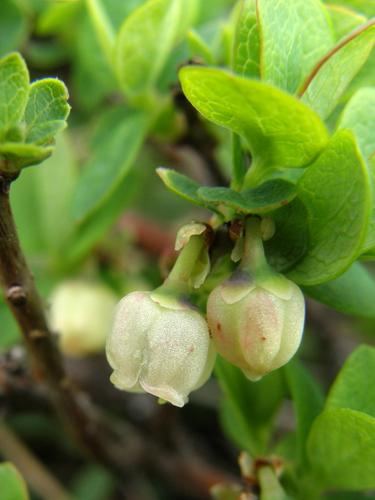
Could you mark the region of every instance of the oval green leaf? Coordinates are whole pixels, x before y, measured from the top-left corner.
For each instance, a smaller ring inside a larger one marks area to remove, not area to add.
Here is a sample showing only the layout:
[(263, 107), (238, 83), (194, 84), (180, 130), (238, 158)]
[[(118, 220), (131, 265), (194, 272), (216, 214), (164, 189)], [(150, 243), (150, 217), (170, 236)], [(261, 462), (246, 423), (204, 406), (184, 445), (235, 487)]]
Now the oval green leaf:
[(303, 291), (308, 295), (314, 299), (325, 304), (330, 307), (346, 314), (364, 318), (375, 319), (375, 279), (360, 263), (356, 262), (343, 274), (334, 280), (319, 285), (311, 286), (304, 286)]
[(262, 79), (279, 87), (291, 93), (295, 93), (314, 66), (333, 45), (333, 37), (326, 13), (320, 1), (316, 0), (278, 0), (275, 6), (275, 0), (257, 0), (257, 10), (259, 22), (259, 29), (261, 42), (260, 67)]
[(327, 409), (315, 420), (309, 437), (307, 449), (309, 458), (317, 483), (326, 488), (336, 488), (346, 490), (362, 490), (375, 488), (375, 419), (364, 413), (348, 409)]
[(205, 202), (221, 206), (225, 206), (235, 209), (237, 213), (244, 214), (265, 214), (289, 203), (296, 197), (296, 187), (290, 182), (279, 179), (266, 182), (257, 188), (247, 190), (240, 192), (235, 191), (229, 188), (221, 187), (203, 187), (198, 189), (198, 194)]
[(334, 382), (327, 397), (326, 408), (348, 408), (365, 413), (375, 418), (375, 348), (366, 345), (362, 345), (355, 350), (347, 359)]
[(370, 21), (353, 32), (340, 42), (327, 54), (318, 63), (314, 68), (303, 84), (299, 94), (304, 102), (317, 112), (323, 119), (327, 118), (336, 106), (339, 100), (351, 81), (367, 60), (374, 45), (375, 39), (375, 21)]
[(334, 135), (327, 147), (321, 155), (305, 172), (297, 183), (297, 190), (299, 197), (306, 207), (308, 214), (307, 224), (310, 232), (310, 242), (308, 251), (304, 257), (289, 274), (292, 279), (301, 285), (314, 285), (334, 279), (345, 271), (358, 256), (367, 233), (371, 206), (371, 190), (369, 174), (353, 135), (349, 130), (341, 130)]
[(207, 119), (239, 134), (246, 139), (256, 163), (261, 163), (268, 168), (277, 167), (301, 167), (311, 162), (324, 147), (328, 139), (327, 132), (324, 125), (314, 112), (297, 99), (268, 84), (233, 75), (223, 70), (211, 68), (195, 67), (184, 67), (180, 72), (180, 78), (185, 95), (197, 110)]

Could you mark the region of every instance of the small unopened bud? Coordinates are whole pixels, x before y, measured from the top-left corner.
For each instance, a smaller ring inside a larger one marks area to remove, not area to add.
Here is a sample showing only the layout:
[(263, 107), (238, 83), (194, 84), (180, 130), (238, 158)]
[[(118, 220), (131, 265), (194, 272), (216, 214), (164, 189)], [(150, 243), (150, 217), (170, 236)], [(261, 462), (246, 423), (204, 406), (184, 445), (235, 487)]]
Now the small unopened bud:
[(59, 335), (59, 342), (62, 350), (65, 354), (73, 356), (84, 356), (102, 351), (111, 328), (113, 315), (117, 301), (115, 294), (105, 286), (82, 281), (69, 281), (63, 283), (56, 288), (51, 297), (51, 302), (49, 319), (52, 327)]
[(188, 304), (172, 297), (154, 292), (133, 292), (123, 298), (118, 305), (113, 330), (107, 341), (107, 358), (114, 371), (111, 377), (113, 384), (120, 389), (136, 392), (147, 392), (180, 407), (187, 402), (189, 393), (203, 385), (211, 374), (215, 356), (209, 335), (207, 324), (202, 315)]
[(265, 260), (260, 232), (259, 223), (251, 221), (247, 229), (244, 253), (241, 265), (231, 278), (214, 289), (209, 296), (207, 308), (208, 323), (216, 349), (221, 355), (241, 369), (249, 379), (256, 380), (287, 363), (299, 347), (303, 332), (305, 309), (303, 294), (297, 285), (283, 276), (274, 272), (267, 264)]

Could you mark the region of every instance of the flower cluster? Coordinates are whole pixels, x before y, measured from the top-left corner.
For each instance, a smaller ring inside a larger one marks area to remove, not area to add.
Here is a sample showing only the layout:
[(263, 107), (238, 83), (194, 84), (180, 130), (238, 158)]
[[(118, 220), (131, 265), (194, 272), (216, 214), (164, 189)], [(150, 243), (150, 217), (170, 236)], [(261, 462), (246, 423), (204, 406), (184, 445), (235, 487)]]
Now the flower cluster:
[(216, 352), (241, 369), (250, 380), (256, 380), (285, 364), (296, 353), (302, 337), (305, 311), (303, 295), (298, 286), (272, 269), (267, 263), (263, 249), (261, 221), (255, 217), (249, 217), (245, 224), (242, 255), (239, 265), (231, 276), (212, 290), (207, 300), (207, 321), (190, 300), (191, 292), (202, 285), (209, 271), (206, 227), (201, 224), (191, 224), (181, 229), (177, 239), (177, 248), (182, 249), (170, 274), (162, 286), (152, 292), (134, 292), (127, 295), (118, 304), (112, 332), (107, 341), (107, 359), (114, 370), (111, 379), (116, 387), (129, 391), (150, 393), (177, 406), (182, 406), (187, 402), (189, 393), (204, 384), (209, 377), (213, 368)]

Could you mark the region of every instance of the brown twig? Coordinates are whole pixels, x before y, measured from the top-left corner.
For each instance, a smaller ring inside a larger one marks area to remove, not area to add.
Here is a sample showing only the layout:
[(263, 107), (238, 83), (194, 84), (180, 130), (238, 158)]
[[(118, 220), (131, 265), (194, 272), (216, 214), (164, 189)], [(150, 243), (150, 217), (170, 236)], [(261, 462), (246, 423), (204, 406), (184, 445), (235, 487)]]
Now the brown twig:
[(125, 451), (131, 455), (132, 461), (137, 462), (137, 450), (124, 447), (123, 436), (119, 436), (112, 426), (107, 424), (88, 399), (86, 395), (76, 389), (66, 375), (61, 355), (57, 346), (55, 336), (48, 326), (42, 301), (34, 284), (34, 280), (21, 250), (9, 200), (9, 193), (11, 182), (7, 179), (0, 177), (0, 281), (4, 291), (5, 299), (19, 326), (23, 336), (32, 361), (34, 377), (38, 380), (44, 382), (48, 387), (56, 409), (80, 448), (114, 472), (122, 477), (129, 466), (129, 456), (125, 456)]

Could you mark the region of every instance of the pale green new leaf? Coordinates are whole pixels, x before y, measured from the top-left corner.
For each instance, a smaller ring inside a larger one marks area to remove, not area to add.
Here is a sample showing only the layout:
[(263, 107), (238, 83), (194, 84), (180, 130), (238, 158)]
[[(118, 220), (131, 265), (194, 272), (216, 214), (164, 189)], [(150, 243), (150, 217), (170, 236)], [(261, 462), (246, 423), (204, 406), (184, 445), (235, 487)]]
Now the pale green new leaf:
[(332, 31), (322, 4), (319, 0), (263, 0), (257, 0), (257, 7), (259, 18), (259, 27), (261, 43), (260, 68), (262, 79), (292, 93), (296, 91), (318, 61), (333, 45)]
[(0, 138), (1, 136), (1, 129), (7, 129), (17, 124), (22, 118), (26, 105), (29, 89), (29, 74), (25, 63), (22, 57), (17, 53), (12, 53), (0, 59)]
[(25, 111), (24, 118), (26, 126), (25, 139), (27, 143), (34, 143), (39, 145), (51, 142), (55, 134), (66, 127), (66, 121), (71, 107), (67, 104), (68, 92), (66, 87), (63, 82), (57, 79), (48, 78), (36, 81), (31, 84), (28, 101)]
[(363, 490), (375, 488), (375, 419), (364, 413), (346, 408), (328, 409), (318, 416), (312, 427), (308, 442), (308, 455), (317, 483), (326, 488), (336, 488), (346, 490)]
[(259, 36), (256, 12), (256, 0), (243, 0), (240, 10), (235, 35), (232, 66), (235, 72), (242, 76), (259, 78), (259, 59), (260, 55)]
[(180, 33), (180, 26), (183, 13), (183, 0), (149, 0), (134, 11), (125, 19), (119, 32), (115, 47), (115, 65), (120, 83), (125, 93), (131, 97), (148, 91), (157, 80), (170, 53)]
[(356, 262), (343, 274), (334, 280), (319, 285), (311, 286), (304, 286), (303, 291), (312, 298), (325, 304), (332, 308), (344, 313), (360, 317), (375, 319), (375, 279), (360, 263)]
[(1, 500), (28, 500), (29, 496), (27, 490), (26, 485), (22, 477), (14, 465), (9, 462), (4, 462), (0, 464), (0, 484)]
[(328, 12), (330, 16), (335, 34), (335, 39), (339, 40), (360, 25), (366, 22), (366, 17), (344, 6), (340, 5), (332, 5), (328, 4), (327, 7)]
[(348, 130), (340, 130), (332, 138), (327, 147), (317, 160), (307, 169), (297, 184), (297, 191), (308, 212), (307, 224), (310, 231), (310, 243), (308, 251), (304, 257), (290, 273), (290, 277), (297, 282), (304, 285), (312, 285), (331, 280), (343, 273), (357, 257), (363, 244), (367, 231), (371, 205), (371, 190), (369, 174), (352, 132)]
[(324, 147), (328, 139), (327, 132), (324, 125), (316, 114), (297, 99), (268, 84), (236, 76), (220, 69), (196, 67), (184, 67), (180, 72), (180, 77), (184, 93), (192, 104), (206, 118), (239, 134), (247, 140), (252, 154), (256, 162), (263, 164), (268, 168), (277, 167), (299, 167), (310, 163)]
[(328, 117), (337, 104), (340, 98), (353, 78), (364, 64), (369, 56), (375, 41), (375, 21), (371, 21), (350, 34), (340, 42), (325, 56), (321, 60), (314, 68), (302, 86), (299, 93), (302, 97), (302, 101), (309, 105), (324, 119)]
[(327, 409), (336, 408), (348, 408), (366, 413), (375, 418), (375, 348), (365, 345), (359, 347), (348, 357), (333, 384), (327, 397), (326, 406)]

